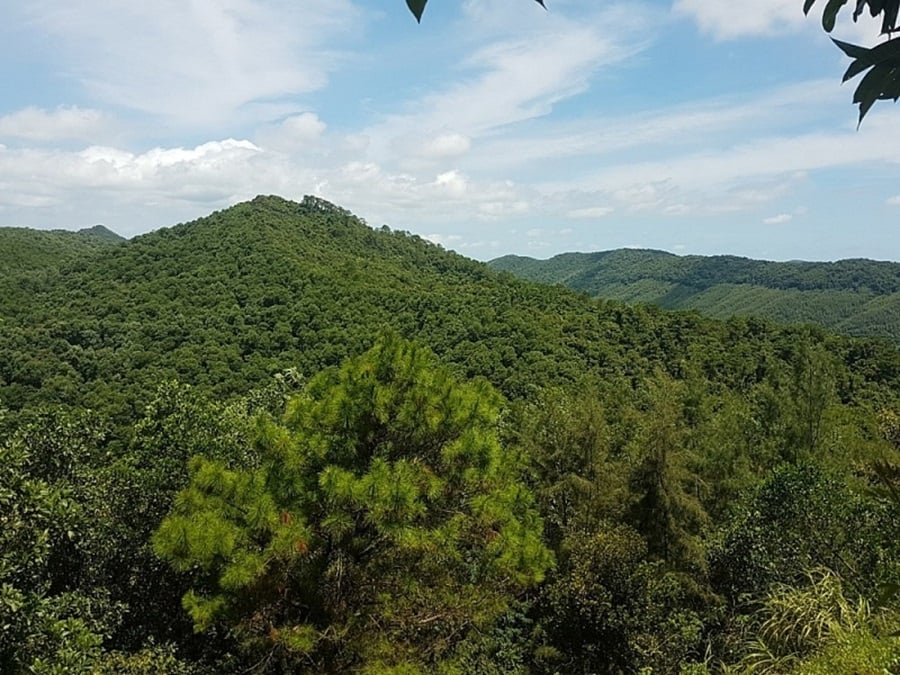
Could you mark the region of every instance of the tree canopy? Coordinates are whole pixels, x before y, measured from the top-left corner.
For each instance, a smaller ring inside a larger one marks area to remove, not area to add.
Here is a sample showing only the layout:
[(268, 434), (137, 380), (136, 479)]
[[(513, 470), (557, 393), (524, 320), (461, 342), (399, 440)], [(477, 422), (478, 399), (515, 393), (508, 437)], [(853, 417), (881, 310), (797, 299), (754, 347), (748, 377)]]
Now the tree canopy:
[(420, 669), (454, 657), (454, 647), (473, 630), (486, 630), (517, 593), (542, 580), (553, 558), (542, 542), (542, 525), (529, 490), (517, 480), (515, 455), (502, 449), (497, 434), (498, 394), (483, 380), (460, 384), (424, 349), (387, 333), (367, 353), (317, 377), (289, 403), (282, 423), (261, 420), (256, 444), (261, 458), (255, 467), (228, 468), (223, 462), (201, 457), (191, 460), (191, 484), (176, 498), (175, 507), (156, 535), (155, 549), (182, 571), (198, 567), (210, 574), (199, 591), (191, 590), (183, 600), (199, 631), (224, 620), (245, 645), (258, 647), (290, 668), (333, 672), (376, 663)]
[(900, 500), (894, 499), (900, 471), (900, 351), (885, 341), (861, 340), (739, 317), (720, 322), (689, 313), (594, 300), (566, 289), (523, 282), (405, 233), (368, 227), (345, 210), (313, 197), (299, 203), (268, 197), (118, 244), (79, 247), (29, 231), (16, 231), (0, 285), (12, 290), (0, 308), (0, 672), (79, 675), (320, 672), (550, 675), (557, 672), (772, 673), (894, 672), (900, 664), (900, 595), (887, 593), (900, 580)]

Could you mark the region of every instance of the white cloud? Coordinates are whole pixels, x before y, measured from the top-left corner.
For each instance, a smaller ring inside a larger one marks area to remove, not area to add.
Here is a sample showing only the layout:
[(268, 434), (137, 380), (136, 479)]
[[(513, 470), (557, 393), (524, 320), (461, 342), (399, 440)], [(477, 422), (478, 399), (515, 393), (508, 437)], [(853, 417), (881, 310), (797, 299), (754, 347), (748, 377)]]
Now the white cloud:
[(783, 0), (754, 0), (754, 2), (734, 2), (730, 0), (675, 0), (673, 10), (676, 14), (689, 17), (696, 21), (701, 30), (712, 35), (719, 40), (724, 40), (747, 36), (764, 36), (783, 33), (801, 26), (805, 20), (800, 3)]
[(472, 250), (485, 249), (491, 249), (495, 250), (500, 248), (502, 242), (498, 240), (478, 240), (476, 241), (461, 243), (460, 248)]
[(458, 171), (452, 170), (441, 174), (437, 176), (433, 184), (445, 193), (454, 197), (462, 197), (466, 195), (468, 187), (468, 179)]
[(96, 100), (166, 118), (171, 123), (209, 128), (241, 115), (254, 119), (270, 118), (285, 110), (279, 98), (322, 88), (339, 58), (332, 46), (339, 35), (352, 34), (359, 28), (358, 11), (349, 0), (307, 0), (303, 2), (264, 2), (260, 0), (160, 0), (150, 3), (87, 0), (74, 4), (61, 0), (46, 0), (17, 7), (20, 24), (39, 31), (35, 41), (51, 44), (62, 57), (57, 74), (75, 80)]
[[(298, 152), (309, 153), (311, 149), (321, 150), (320, 145), (328, 127), (315, 112), (306, 111), (301, 113), (290, 115), (278, 124), (264, 127), (257, 133), (255, 138), (259, 144), (267, 149), (289, 154)], [(335, 139), (331, 138), (337, 144), (341, 143)]]
[(463, 238), (459, 235), (444, 235), (437, 233), (424, 235), (424, 239), (448, 249), (460, 244)]
[(764, 218), (762, 222), (768, 225), (777, 225), (784, 224), (789, 222), (793, 219), (793, 215), (789, 213), (781, 213), (776, 215), (769, 217)]
[(496, 220), (505, 217), (521, 215), (530, 211), (530, 205), (528, 201), (520, 199), (512, 199), (514, 200), (496, 201), (488, 201), (481, 203), (478, 207), (478, 217), (482, 220)]
[(300, 114), (289, 117), (282, 122), (281, 126), (283, 130), (293, 138), (300, 141), (307, 141), (316, 139), (322, 135), (326, 128), (326, 124), (320, 120), (316, 114), (311, 112), (305, 112)]
[(570, 218), (579, 219), (594, 219), (601, 218), (610, 214), (615, 210), (613, 207), (603, 206), (595, 206), (593, 207), (588, 207), (571, 210), (567, 212), (566, 216)]
[[(766, 196), (754, 187), (770, 181), (773, 185), (771, 197), (785, 193), (776, 183), (795, 180), (817, 170), (850, 167), (879, 162), (895, 165), (900, 154), (900, 138), (891, 135), (893, 120), (890, 115), (868, 117), (859, 133), (851, 129), (823, 132), (813, 131), (792, 136), (774, 135), (763, 136), (731, 146), (720, 146), (715, 150), (673, 153), (649, 161), (612, 164), (597, 172), (569, 182), (566, 187), (595, 191), (597, 198), (607, 194), (636, 210), (661, 210), (673, 204), (695, 202), (697, 209), (705, 212), (744, 206), (750, 203), (739, 197), (744, 186), (761, 202)], [(542, 185), (541, 191), (557, 189), (559, 184)]]
[(81, 108), (74, 106), (62, 106), (52, 111), (31, 106), (4, 116), (0, 116), (0, 136), (11, 137), (36, 141), (45, 141), (75, 139), (95, 137), (108, 130), (111, 122), (107, 115), (97, 110)]
[(0, 192), (0, 208), (15, 209), (27, 203), (56, 210), (57, 215), (79, 209), (91, 215), (88, 220), (96, 222), (104, 209), (113, 214), (111, 222), (125, 234), (133, 233), (143, 223), (129, 222), (125, 214), (136, 205), (154, 205), (193, 204), (200, 213), (209, 210), (210, 205), (224, 205), (244, 196), (247, 175), (265, 173), (251, 166), (261, 153), (260, 149), (247, 141), (228, 139), (202, 144), (193, 148), (156, 148), (143, 153), (135, 153), (111, 147), (93, 146), (78, 152), (26, 149), (0, 151), (0, 184), (6, 188)]
[(462, 134), (452, 133), (440, 135), (428, 141), (423, 149), (423, 155), (430, 158), (451, 158), (460, 156), (468, 152), (471, 146), (471, 139)]
[(668, 204), (663, 207), (662, 212), (663, 214), (668, 215), (678, 216), (691, 214), (694, 210), (691, 205), (679, 202), (678, 203)]
[(606, 163), (615, 161), (628, 151), (640, 148), (652, 149), (653, 154), (682, 153), (691, 148), (706, 149), (712, 145), (733, 144), (734, 139), (795, 125), (800, 118), (810, 124), (831, 106), (846, 104), (844, 95), (832, 80), (814, 80), (752, 93), (748, 95), (695, 100), (689, 103), (638, 111), (622, 117), (595, 115), (576, 121), (543, 125), (527, 134), (513, 134), (491, 138), (479, 145), (478, 167), (483, 170), (511, 170), (531, 165), (546, 167), (548, 162), (580, 157), (591, 157)]
[(900, 195), (896, 195), (887, 199), (886, 202), (888, 205), (895, 206), (900, 206)]
[[(736, 2), (729, 0), (674, 0), (673, 9), (674, 15), (688, 17), (696, 22), (701, 31), (720, 41), (746, 37), (770, 37), (803, 30), (821, 33), (821, 13), (827, 3), (821, 2), (816, 3), (808, 16), (803, 15), (801, 3), (788, 0), (755, 0), (751, 2)], [(879, 39), (880, 22), (872, 19), (866, 11), (856, 22), (852, 20), (852, 2), (839, 15), (834, 34), (842, 39), (871, 45)]]
[[(424, 129), (424, 136), (414, 143), (416, 148), (425, 147), (425, 156), (436, 156), (435, 150), (452, 150), (458, 154), (469, 150), (469, 145), (502, 129), (549, 114), (556, 104), (586, 91), (592, 78), (601, 68), (620, 64), (646, 48), (652, 26), (639, 4), (629, 9), (617, 6), (603, 10), (588, 20), (576, 21), (556, 15), (543, 16), (539, 29), (517, 33), (508, 29), (477, 47), (459, 67), (458, 77), (448, 85), (404, 104), (401, 112), (389, 115), (365, 131), (369, 136), (379, 140), (383, 155), (406, 151), (411, 144), (410, 129)], [(474, 17), (496, 12), (500, 3), (487, 3), (480, 9), (468, 2), (467, 9)], [(484, 31), (485, 24), (473, 19), (472, 31)], [(517, 15), (522, 9), (516, 5), (509, 5), (510, 15)], [(609, 26), (617, 26), (617, 31), (608, 30)]]

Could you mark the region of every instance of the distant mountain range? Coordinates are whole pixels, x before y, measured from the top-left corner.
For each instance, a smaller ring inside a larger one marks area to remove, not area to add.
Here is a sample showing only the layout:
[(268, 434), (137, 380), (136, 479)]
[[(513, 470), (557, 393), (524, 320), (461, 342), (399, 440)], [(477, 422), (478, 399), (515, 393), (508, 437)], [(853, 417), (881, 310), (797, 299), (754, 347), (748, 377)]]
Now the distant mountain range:
[(660, 251), (636, 249), (619, 249), (592, 253), (565, 253), (546, 260), (510, 255), (489, 261), (491, 267), (532, 281), (563, 285), (598, 298), (617, 300), (630, 304), (647, 304), (669, 309), (696, 310), (710, 317), (755, 316), (783, 323), (810, 323), (853, 336), (883, 336), (900, 345), (900, 263), (853, 259), (830, 262), (771, 262), (732, 256), (680, 256)]

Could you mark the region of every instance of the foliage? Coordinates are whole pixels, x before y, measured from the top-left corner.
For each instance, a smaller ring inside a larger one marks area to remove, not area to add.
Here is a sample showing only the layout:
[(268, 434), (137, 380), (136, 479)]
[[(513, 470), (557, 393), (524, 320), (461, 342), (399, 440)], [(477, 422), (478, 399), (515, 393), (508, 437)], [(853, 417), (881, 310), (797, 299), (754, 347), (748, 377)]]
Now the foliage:
[(183, 601), (200, 631), (224, 619), (248, 647), (262, 647), (297, 667), (343, 667), (440, 661), (469, 630), (489, 627), (518, 592), (541, 580), (552, 559), (540, 540), (541, 525), (525, 487), (516, 481), (515, 457), (504, 453), (495, 436), (498, 396), (483, 380), (460, 385), (424, 350), (387, 333), (366, 354), (313, 379), (303, 393), (290, 401), (282, 426), (262, 420), (259, 433), (260, 467), (230, 470), (220, 462), (198, 456), (191, 462), (191, 482), (154, 538), (157, 551), (180, 569), (199, 567), (211, 575), (213, 594), (190, 592)]
[[(10, 259), (23, 263), (0, 268), (0, 337), (0, 669), (4, 672), (252, 672), (325, 669), (370, 672), (693, 672), (739, 662), (764, 620), (756, 611), (773, 593), (806, 592), (809, 571), (823, 565), (840, 575), (842, 597), (872, 607), (872, 620), (793, 659), (799, 667), (888, 662), (900, 556), (897, 546), (900, 352), (885, 341), (846, 339), (815, 328), (785, 328), (757, 319), (708, 320), (699, 315), (590, 299), (574, 291), (521, 281), (405, 233), (371, 228), (348, 212), (314, 197), (300, 203), (262, 197), (199, 220), (123, 242), (80, 245), (81, 240), (16, 230)], [(851, 293), (891, 293), (893, 268), (858, 261), (825, 267), (767, 268), (767, 282), (823, 295), (818, 286), (853, 287)], [(755, 275), (753, 265), (737, 260), (692, 270), (693, 284), (713, 283), (717, 272)], [(645, 266), (654, 275), (668, 263), (662, 258)]]
[(647, 544), (635, 531), (625, 526), (606, 525), (589, 534), (574, 534), (567, 539), (561, 555), (559, 571), (553, 575), (543, 589), (544, 625), (557, 658), (557, 667), (566, 672), (637, 672), (645, 667), (671, 673), (699, 645), (703, 624), (693, 592), (683, 578), (648, 558)]
[(769, 262), (731, 256), (680, 256), (653, 250), (620, 249), (593, 253), (563, 253), (544, 261), (518, 256), (506, 256), (490, 261), (489, 266), (530, 280), (563, 285), (591, 295), (630, 303), (654, 304), (667, 309), (696, 310), (708, 316), (725, 319), (736, 315), (749, 316), (785, 323), (814, 323), (849, 335), (887, 337), (900, 344), (900, 264), (867, 260), (844, 260), (833, 262)]
[(740, 665), (748, 671), (766, 673), (801, 672), (806, 673), (823, 672), (886, 672), (900, 661), (900, 644), (883, 633), (886, 625), (896, 625), (897, 617), (875, 613), (865, 599), (850, 600), (846, 595), (840, 577), (826, 567), (807, 572), (805, 582), (799, 587), (776, 584), (762, 603), (756, 614), (758, 628)]
[(98, 431), (88, 413), (71, 415), (63, 411), (42, 410), (21, 425), (11, 438), (0, 444), (0, 670), (7, 672), (26, 670), (39, 673), (90, 672), (104, 637), (112, 631), (120, 617), (121, 610), (102, 589), (79, 588), (93, 536), (92, 522), (79, 499), (78, 483), (88, 459), (85, 454), (98, 437)]
[(897, 543), (891, 531), (897, 515), (896, 508), (881, 501), (872, 501), (850, 489), (846, 483), (829, 476), (815, 466), (807, 464), (802, 466), (781, 466), (760, 486), (751, 500), (725, 525), (712, 555), (711, 572), (714, 588), (736, 603), (745, 603), (766, 593), (773, 584), (794, 585), (803, 582), (809, 569), (821, 566), (847, 575), (859, 594), (874, 598), (878, 582), (892, 575)]
[[(859, 104), (859, 123), (877, 100), (888, 100), (892, 99), (896, 102), (900, 96), (900, 39), (891, 39), (892, 34), (898, 30), (898, 12), (900, 12), (900, 0), (857, 0), (853, 16), (855, 22), (867, 8), (872, 17), (882, 16), (881, 33), (889, 38), (875, 47), (869, 48), (834, 40), (835, 44), (849, 57), (853, 59), (843, 77), (843, 82), (865, 73), (854, 93), (853, 102)], [(848, 0), (828, 0), (823, 12), (822, 21), (823, 28), (829, 33), (834, 29), (837, 16), (846, 4)], [(803, 10), (807, 15), (817, 0), (804, 0)]]

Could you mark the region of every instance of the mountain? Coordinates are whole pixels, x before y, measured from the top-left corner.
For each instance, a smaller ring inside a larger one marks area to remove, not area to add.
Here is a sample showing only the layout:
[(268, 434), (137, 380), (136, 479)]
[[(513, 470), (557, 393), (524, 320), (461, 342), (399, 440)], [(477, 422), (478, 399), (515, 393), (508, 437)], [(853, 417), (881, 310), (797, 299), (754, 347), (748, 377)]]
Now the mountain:
[[(786, 327), (758, 318), (711, 319), (700, 314), (590, 298), (577, 290), (519, 279), (404, 232), (371, 228), (346, 210), (317, 198), (260, 197), (199, 219), (119, 242), (105, 233), (0, 232), (0, 283), (17, 292), (0, 298), (0, 596), (0, 672), (475, 672), (678, 672), (699, 658), (752, 669), (759, 650), (745, 646), (768, 620), (759, 610), (816, 591), (837, 608), (876, 598), (896, 574), (900, 551), (896, 533), (900, 505), (885, 498), (900, 472), (900, 351), (887, 340), (839, 336), (816, 327)], [(801, 644), (805, 654), (832, 658), (807, 672), (868, 672), (897, 664), (896, 625), (870, 622), (848, 625), (863, 652), (830, 656), (831, 643)], [(530, 575), (506, 572), (516, 560), (542, 560)], [(881, 287), (865, 276), (858, 289), (892, 294), (888, 273)], [(805, 639), (806, 625), (791, 614), (788, 629)], [(541, 581), (552, 550), (557, 566)]]
[(35, 230), (27, 228), (0, 228), (0, 279), (5, 279), (15, 275), (39, 270), (56, 269), (77, 258), (91, 253), (111, 244), (116, 244), (126, 240), (101, 225), (75, 232), (60, 230)]
[(533, 281), (562, 285), (594, 296), (626, 302), (657, 305), (663, 308), (695, 310), (712, 317), (755, 316), (783, 323), (813, 323), (834, 331), (857, 336), (884, 336), (900, 344), (900, 264), (862, 259), (851, 259), (834, 262), (770, 262), (732, 256), (679, 256), (655, 250), (621, 249), (594, 253), (565, 253), (546, 260), (515, 256), (503, 256), (487, 263), (492, 267)]
[(101, 226), (94, 227), (76, 232), (57, 230), (48, 231), (23, 228), (0, 228), (0, 317), (16, 312), (21, 313), (25, 308), (30, 306), (40, 289), (55, 280), (63, 269), (77, 261), (89, 259), (94, 254), (107, 247), (125, 241), (122, 237)]
[[(406, 233), (372, 229), (343, 209), (311, 196), (299, 204), (275, 197), (261, 197), (200, 219), (109, 246), (94, 238), (77, 254), (56, 263), (60, 272), (46, 278), (17, 308), (4, 310), (0, 327), (0, 399), (11, 409), (42, 400), (112, 410), (124, 416), (141, 407), (161, 380), (178, 379), (227, 397), (267, 383), (273, 374), (291, 366), (308, 375), (365, 350), (382, 327), (390, 326), (405, 336), (421, 339), (465, 376), (483, 375), (513, 399), (547, 385), (571, 384), (583, 377), (637, 376), (661, 368), (674, 372), (701, 353), (704, 368), (733, 383), (752, 372), (757, 378), (800, 344), (799, 333), (760, 322), (717, 323), (694, 314), (673, 314), (594, 301), (568, 289), (523, 282)], [(42, 242), (82, 242), (79, 236), (18, 232)], [(896, 360), (896, 353), (869, 346), (866, 358)], [(834, 350), (847, 354), (861, 350), (852, 342), (835, 342)], [(869, 369), (892, 378), (893, 365)], [(734, 344), (747, 341), (745, 356), (738, 357)]]
[(88, 228), (83, 228), (77, 231), (77, 234), (83, 236), (110, 242), (117, 243), (125, 240), (125, 238), (110, 230), (104, 226), (99, 224)]

